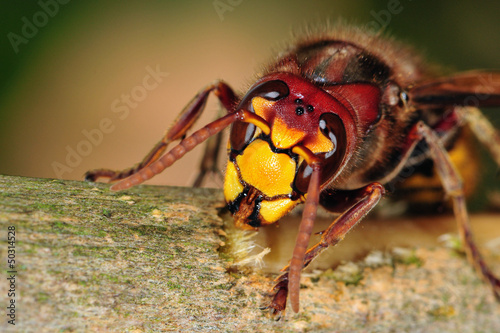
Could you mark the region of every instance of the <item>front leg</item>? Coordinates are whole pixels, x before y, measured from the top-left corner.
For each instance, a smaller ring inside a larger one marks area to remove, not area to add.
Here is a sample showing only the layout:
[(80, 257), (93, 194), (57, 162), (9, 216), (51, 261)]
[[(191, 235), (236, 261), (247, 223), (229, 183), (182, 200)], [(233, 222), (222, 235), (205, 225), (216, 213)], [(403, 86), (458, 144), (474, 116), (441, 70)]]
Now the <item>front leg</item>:
[[(187, 132), (194, 124), (200, 116), (204, 109), (207, 100), (211, 92), (214, 93), (228, 113), (233, 113), (235, 110), (237, 98), (231, 87), (222, 81), (218, 81), (202, 89), (188, 104), (180, 113), (164, 136), (143, 159), (143, 160), (136, 165), (130, 168), (122, 170), (98, 169), (88, 171), (85, 175), (85, 180), (90, 181), (95, 181), (99, 178), (108, 178), (110, 182), (124, 179), (135, 174), (149, 166), (163, 155), (171, 142), (182, 139), (186, 136)], [(202, 164), (201, 176), (197, 179), (196, 184), (200, 184), (206, 172)], [(208, 147), (209, 154), (218, 154), (219, 150)], [(204, 157), (208, 162), (216, 161), (216, 156)]]
[[(373, 183), (357, 191), (352, 191), (353, 198), (360, 198), (355, 204), (341, 215), (323, 232), (320, 242), (311, 248), (306, 252), (303, 264), (303, 268), (307, 267), (311, 261), (329, 246), (334, 246), (344, 238), (347, 233), (371, 211), (377, 204), (385, 193), (384, 187), (378, 183)], [(277, 319), (281, 318), (281, 312), (285, 310), (288, 293), (289, 269), (289, 264), (281, 270), (285, 272), (277, 278), (275, 287), (273, 288), (274, 296), (272, 302), (265, 308), (270, 309), (272, 314), (278, 316)], [(335, 192), (331, 192), (331, 199), (337, 198)], [(346, 192), (344, 190), (342, 194), (344, 196)], [(322, 199), (327, 200), (324, 196)]]

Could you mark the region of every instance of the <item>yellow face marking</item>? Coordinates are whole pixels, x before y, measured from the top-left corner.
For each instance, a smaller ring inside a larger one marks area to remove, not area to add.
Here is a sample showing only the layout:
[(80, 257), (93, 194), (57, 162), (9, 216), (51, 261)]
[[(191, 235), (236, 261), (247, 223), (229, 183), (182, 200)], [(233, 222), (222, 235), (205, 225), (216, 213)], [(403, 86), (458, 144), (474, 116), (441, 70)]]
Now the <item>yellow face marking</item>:
[(304, 132), (296, 129), (290, 128), (279, 118), (275, 118), (273, 110), (275, 102), (273, 102), (261, 97), (254, 97), (252, 100), (252, 105), (256, 114), (263, 118), (269, 122), (273, 121), (271, 133), (271, 139), (275, 148), (286, 149), (292, 147), (302, 140), (303, 140), (306, 135)]
[(269, 111), (273, 109), (276, 102), (273, 102), (261, 97), (256, 96), (252, 100), (252, 105), (256, 114), (261, 117), (267, 121), (270, 121), (269, 117), (270, 117)]
[(314, 153), (328, 152), (334, 149), (335, 147), (332, 141), (325, 136), (319, 129), (319, 127), (318, 126), (318, 131), (316, 135), (310, 139), (304, 142), (304, 146), (306, 147)]
[(224, 195), (227, 202), (234, 201), (237, 197), (243, 190), (244, 186), (240, 183), (238, 174), (236, 168), (232, 162), (228, 162), (226, 169), (225, 179), (224, 184)]
[(293, 193), (291, 185), (294, 179), (296, 164), (288, 155), (282, 153), (278, 154), (271, 151), (268, 143), (261, 140), (255, 140), (245, 149), (242, 155), (237, 156), (236, 161), (240, 170), (241, 176), (243, 181), (253, 186), (259, 190), (265, 195), (271, 197), (279, 195), (285, 195)]
[(270, 224), (275, 222), (285, 215), (294, 207), (298, 204), (298, 200), (296, 201), (286, 198), (280, 199), (269, 201), (262, 201), (260, 208), (260, 213), (264, 220)]
[(271, 139), (275, 147), (278, 148), (285, 149), (290, 148), (297, 144), (301, 141), (306, 137), (306, 133), (302, 131), (288, 127), (280, 118), (275, 118), (271, 134)]
[(326, 137), (321, 132), (318, 125), (317, 132), (313, 135), (302, 130), (289, 127), (280, 117), (275, 117), (274, 108), (276, 102), (270, 101), (264, 98), (256, 96), (252, 100), (252, 105), (256, 114), (270, 123), (272, 122), (271, 136), (271, 140), (276, 148), (284, 149), (288, 149), (300, 143), (302, 143), (310, 150), (314, 153), (326, 152), (331, 151), (334, 147), (333, 143)]

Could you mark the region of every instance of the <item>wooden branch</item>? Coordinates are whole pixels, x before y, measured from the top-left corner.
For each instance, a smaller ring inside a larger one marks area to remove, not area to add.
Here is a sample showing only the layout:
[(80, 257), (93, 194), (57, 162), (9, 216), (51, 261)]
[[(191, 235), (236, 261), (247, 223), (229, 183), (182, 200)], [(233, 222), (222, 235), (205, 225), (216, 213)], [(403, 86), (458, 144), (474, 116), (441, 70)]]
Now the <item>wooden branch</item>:
[[(217, 208), (222, 206), (221, 190), (142, 186), (123, 192), (109, 192), (108, 185), (73, 181), (0, 176), (0, 227), (2, 239), (7, 239), (9, 225), (15, 227), (15, 243), (3, 242), (0, 249), (3, 275), (0, 284), (0, 296), (2, 312), (1, 330), (36, 332), (73, 331), (126, 332), (173, 331), (199, 332), (218, 331), (224, 332), (357, 331), (500, 331), (500, 309), (486, 285), (480, 282), (464, 258), (455, 255), (449, 249), (418, 249), (408, 258), (417, 258), (404, 263), (394, 254), (384, 254), (380, 262), (370, 265), (368, 260), (342, 265), (339, 269), (306, 274), (302, 281), (301, 312), (295, 314), (289, 311), (285, 319), (278, 322), (272, 321), (259, 309), (266, 301), (273, 277), (257, 272), (240, 272), (231, 267), (231, 257), (217, 251), (226, 242), (223, 221), (217, 214)], [(8, 297), (10, 286), (6, 277), (9, 244), (15, 246), (15, 297)], [(12, 298), (15, 302), (15, 326), (9, 324), (6, 308)], [(498, 253), (495, 270), (500, 273)]]

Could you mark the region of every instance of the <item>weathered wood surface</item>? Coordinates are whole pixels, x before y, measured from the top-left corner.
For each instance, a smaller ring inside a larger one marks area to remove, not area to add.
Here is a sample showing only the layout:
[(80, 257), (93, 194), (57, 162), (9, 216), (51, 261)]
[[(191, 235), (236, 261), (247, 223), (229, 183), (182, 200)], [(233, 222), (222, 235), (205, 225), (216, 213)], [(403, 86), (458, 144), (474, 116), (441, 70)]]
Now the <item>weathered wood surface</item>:
[[(72, 181), (0, 176), (0, 232), (3, 241), (0, 246), (2, 275), (0, 285), (1, 315), (0, 331), (19, 332), (136, 332), (164, 331), (205, 332), (333, 332), (500, 332), (500, 308), (487, 288), (477, 277), (463, 258), (442, 247), (416, 249), (411, 256), (402, 259), (391, 253), (355, 263), (348, 263), (333, 271), (308, 273), (302, 278), (301, 313), (288, 312), (286, 318), (278, 322), (272, 321), (259, 308), (266, 300), (266, 293), (272, 285), (272, 277), (258, 272), (242, 273), (230, 268), (232, 259), (217, 250), (229, 240), (224, 237), (225, 224), (216, 212), (222, 201), (220, 190), (142, 186), (121, 193), (110, 192), (107, 185)], [(8, 325), (5, 308), (8, 301), (7, 266), (7, 226), (16, 227), (16, 326)], [(490, 250), (488, 257), (496, 272), (500, 273), (500, 253)], [(497, 214), (491, 218), (493, 223), (498, 222)]]

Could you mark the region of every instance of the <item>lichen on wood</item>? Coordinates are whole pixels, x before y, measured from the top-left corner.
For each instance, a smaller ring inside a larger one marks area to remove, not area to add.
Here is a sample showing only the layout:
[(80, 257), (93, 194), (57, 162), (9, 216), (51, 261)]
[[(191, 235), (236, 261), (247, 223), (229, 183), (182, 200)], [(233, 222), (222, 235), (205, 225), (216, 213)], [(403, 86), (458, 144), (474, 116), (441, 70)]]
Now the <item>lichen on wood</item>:
[[(487, 287), (479, 280), (463, 258), (446, 249), (415, 249), (418, 260), (409, 262), (385, 261), (391, 263), (374, 266), (357, 263), (361, 267), (355, 283), (340, 282), (331, 271), (316, 271), (303, 274), (301, 294), (301, 312), (295, 314), (289, 311), (283, 321), (273, 322), (259, 307), (264, 304), (274, 276), (255, 271), (235, 269), (231, 256), (218, 250), (227, 243), (224, 221), (217, 213), (223, 202), (221, 190), (152, 186), (141, 186), (122, 192), (111, 192), (106, 184), (59, 180), (0, 176), (0, 231), (5, 241), (8, 225), (16, 226), (16, 267), (17, 271), (16, 326), (8, 325), (4, 315), (0, 327), (1, 331), (50, 332), (121, 332), (182, 331), (197, 332), (220, 331), (226, 332), (363, 331), (385, 331), (391, 328), (397, 331), (500, 331), (500, 309)], [(4, 309), (7, 292), (7, 284), (0, 281), (0, 301)], [(6, 271), (6, 244), (0, 246), (2, 271)], [(499, 254), (493, 257), (495, 270), (499, 272)]]

